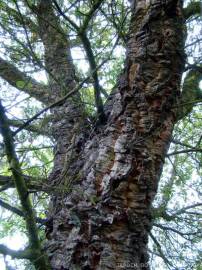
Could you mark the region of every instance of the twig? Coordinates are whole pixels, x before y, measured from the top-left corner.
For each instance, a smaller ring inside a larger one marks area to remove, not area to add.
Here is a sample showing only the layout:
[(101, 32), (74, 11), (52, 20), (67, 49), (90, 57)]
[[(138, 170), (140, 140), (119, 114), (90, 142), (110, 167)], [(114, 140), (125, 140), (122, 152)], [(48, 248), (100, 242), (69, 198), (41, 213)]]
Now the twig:
[(15, 131), (13, 132), (13, 136), (15, 136), (22, 130), (35, 120), (42, 114), (51, 109), (57, 106), (62, 105), (64, 104), (66, 100), (75, 94), (82, 88), (83, 84), (87, 82), (91, 77), (93, 73), (102, 67), (108, 60), (108, 58), (107, 58), (86, 78), (77, 86), (71, 91), (57, 101), (46, 107), (37, 113), (27, 121), (20, 127)]
[[(0, 206), (16, 214), (21, 217), (25, 218), (25, 214), (19, 209), (5, 202), (1, 199), (0, 200)], [(42, 219), (38, 217), (36, 217), (36, 219), (37, 223), (44, 224), (46, 220)]]

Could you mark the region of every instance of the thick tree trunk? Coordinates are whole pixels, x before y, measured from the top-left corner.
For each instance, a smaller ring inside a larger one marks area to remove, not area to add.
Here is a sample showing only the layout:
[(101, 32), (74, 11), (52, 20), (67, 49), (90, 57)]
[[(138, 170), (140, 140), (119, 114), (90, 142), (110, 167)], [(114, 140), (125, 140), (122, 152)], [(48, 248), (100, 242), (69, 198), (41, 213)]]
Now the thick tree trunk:
[(47, 226), (47, 250), (54, 270), (71, 269), (149, 269), (147, 249), (148, 235), (152, 225), (150, 209), (152, 201), (156, 193), (165, 155), (168, 148), (175, 120), (174, 108), (177, 103), (184, 61), (183, 46), (183, 32), (181, 12), (181, 1), (172, 0), (164, 1), (152, 0), (154, 1), (138, 0), (133, 7), (125, 68), (119, 79), (118, 87), (112, 97), (112, 106), (107, 124), (99, 127), (85, 137), (85, 143), (72, 135), (71, 144), (67, 139), (69, 128), (60, 135), (59, 143), (65, 151), (66, 159), (63, 152), (62, 164), (57, 154), (54, 170), (60, 172), (52, 177), (52, 198), (49, 213), (49, 222)]

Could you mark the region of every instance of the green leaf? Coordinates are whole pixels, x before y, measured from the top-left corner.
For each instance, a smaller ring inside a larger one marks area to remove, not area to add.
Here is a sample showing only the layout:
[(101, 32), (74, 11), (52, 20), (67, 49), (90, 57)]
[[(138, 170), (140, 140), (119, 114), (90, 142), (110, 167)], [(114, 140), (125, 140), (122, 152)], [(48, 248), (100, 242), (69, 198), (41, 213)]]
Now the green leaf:
[(25, 81), (17, 81), (16, 84), (17, 88), (20, 88), (21, 89), (25, 87), (26, 83)]

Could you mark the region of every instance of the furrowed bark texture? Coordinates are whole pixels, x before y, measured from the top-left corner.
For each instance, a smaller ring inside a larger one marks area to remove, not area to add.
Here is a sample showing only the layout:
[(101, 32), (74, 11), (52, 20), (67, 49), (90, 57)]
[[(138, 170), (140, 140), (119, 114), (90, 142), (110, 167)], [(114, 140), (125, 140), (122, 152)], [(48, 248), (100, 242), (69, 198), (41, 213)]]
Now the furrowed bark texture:
[[(51, 96), (55, 96), (55, 101), (75, 88), (75, 72), (73, 62), (71, 55), (70, 48), (66, 34), (61, 27), (58, 17), (54, 12), (52, 1), (48, 0), (41, 0), (36, 10), (40, 32), (40, 36), (44, 46), (44, 56), (45, 64), (49, 77), (49, 87)], [(73, 145), (71, 148), (72, 149), (71, 154), (68, 150), (73, 141), (75, 144), (82, 139), (82, 126), (80, 127), (84, 112), (81, 102), (79, 94), (77, 94), (65, 102), (62, 106), (56, 106), (52, 111), (53, 116), (52, 121), (52, 134), (56, 141), (54, 164), (53, 170), (49, 178), (54, 186), (54, 180), (62, 175), (64, 171), (63, 169), (66, 165), (66, 161), (72, 156), (76, 156)], [(79, 134), (79, 136), (75, 135)]]
[[(156, 193), (165, 155), (168, 148), (175, 119), (175, 113), (173, 108), (177, 103), (179, 92), (181, 76), (184, 64), (181, 1), (154, 1), (138, 0), (133, 6), (125, 68), (119, 79), (118, 87), (112, 98), (112, 106), (107, 124), (96, 131), (79, 150), (78, 158), (63, 168), (63, 178), (59, 177), (54, 179), (55, 186), (49, 211), (49, 222), (47, 226), (47, 249), (53, 270), (76, 269), (149, 269), (147, 249), (148, 236), (152, 223), (150, 210), (152, 201)], [(67, 183), (72, 182), (70, 190)]]

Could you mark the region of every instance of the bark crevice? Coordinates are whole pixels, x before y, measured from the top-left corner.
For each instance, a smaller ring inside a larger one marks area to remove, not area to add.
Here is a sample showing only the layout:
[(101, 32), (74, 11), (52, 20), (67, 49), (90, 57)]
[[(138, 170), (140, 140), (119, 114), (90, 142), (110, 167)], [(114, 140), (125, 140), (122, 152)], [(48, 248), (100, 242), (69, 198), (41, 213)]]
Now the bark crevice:
[(98, 128), (96, 133), (90, 140), (86, 136), (80, 152), (65, 174), (71, 180), (71, 193), (69, 191), (53, 194), (49, 214), (52, 220), (51, 225), (47, 227), (49, 250), (54, 248), (54, 252), (50, 256), (53, 270), (66, 269), (115, 269), (122, 266), (127, 269), (149, 269), (147, 249), (148, 235), (152, 225), (151, 210), (151, 204), (157, 191), (158, 184), (164, 160), (170, 141), (172, 132), (176, 117), (173, 107), (177, 102), (179, 94), (181, 76), (184, 64), (183, 44), (182, 9), (180, 1), (167, 1), (163, 3), (153, 0), (151, 5), (146, 1), (138, 1), (133, 11), (131, 22), (127, 54), (124, 70), (119, 79), (118, 86), (112, 98), (112, 103), (107, 124)]

